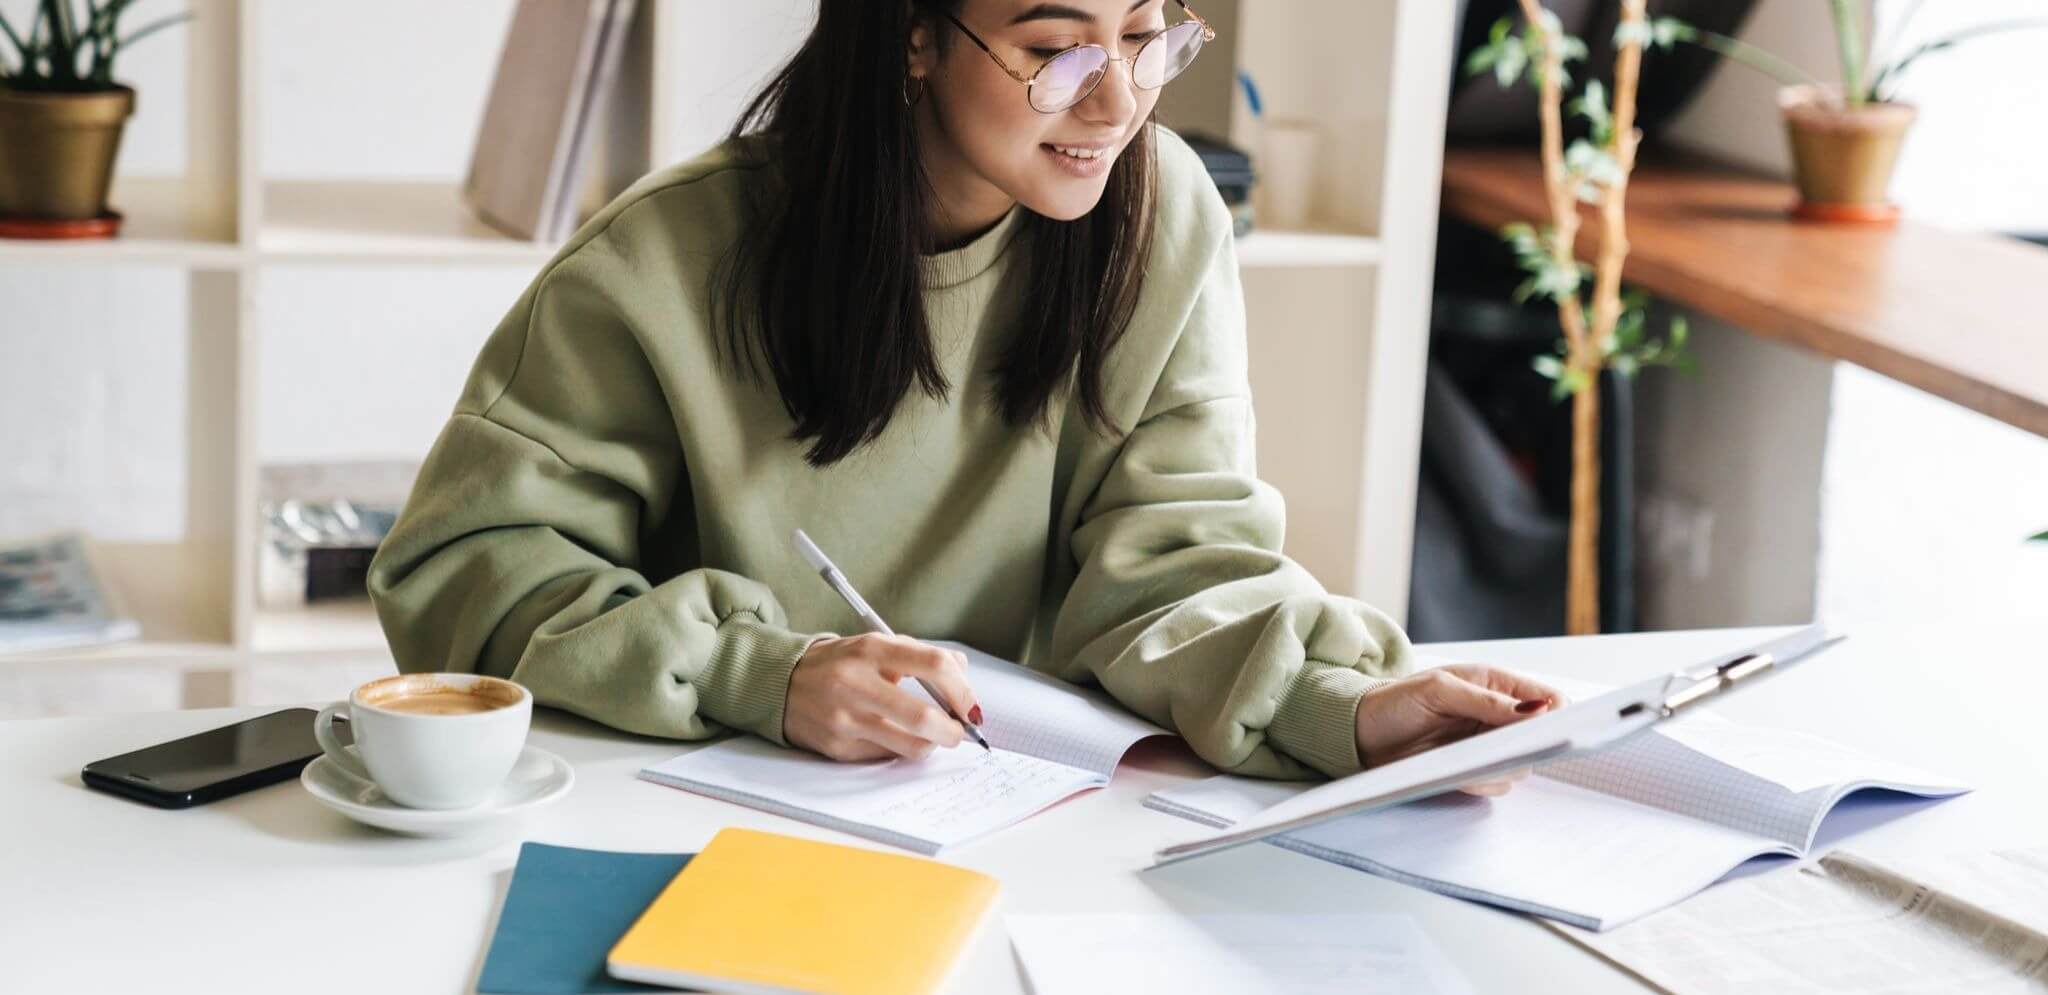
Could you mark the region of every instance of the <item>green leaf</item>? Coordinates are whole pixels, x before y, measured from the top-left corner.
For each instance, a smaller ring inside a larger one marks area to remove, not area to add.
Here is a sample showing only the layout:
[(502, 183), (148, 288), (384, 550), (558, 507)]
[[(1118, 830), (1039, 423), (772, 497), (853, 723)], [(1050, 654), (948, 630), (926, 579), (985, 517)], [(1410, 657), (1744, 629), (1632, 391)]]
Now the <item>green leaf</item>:
[(4, 12), (0, 12), (0, 31), (4, 33), (17, 52), (25, 52), (26, 46), (23, 41), (16, 33), (12, 26), (5, 17)]
[(1511, 27), (1511, 19), (1503, 17), (1494, 22), (1487, 41), (1474, 49), (1467, 57), (1464, 63), (1464, 70), (1467, 75), (1478, 75), (1492, 69), (1498, 62), (1502, 52), (1509, 42)]
[(1570, 102), (1567, 109), (1584, 117), (1591, 124), (1591, 143), (1604, 148), (1612, 144), (1613, 120), (1608, 104), (1605, 87), (1599, 79), (1587, 81), (1579, 97)]
[(1551, 395), (1552, 401), (1560, 401), (1586, 388), (1590, 382), (1590, 377), (1584, 369), (1574, 367), (1565, 369), (1553, 385)]
[(1640, 22), (1625, 21), (1617, 25), (1613, 43), (1619, 48), (1634, 43), (1646, 48), (1669, 49), (1679, 42), (1696, 40), (1697, 29), (1677, 18), (1668, 16), (1653, 18)]
[(1583, 201), (1596, 203), (1604, 189), (1620, 182), (1623, 174), (1617, 159), (1605, 148), (1585, 139), (1578, 139), (1568, 148), (1565, 155), (1567, 169), (1578, 183), (1578, 196)]
[(1523, 75), (1529, 65), (1529, 58), (1525, 48), (1517, 46), (1503, 48), (1494, 67), (1494, 74), (1498, 85), (1504, 88), (1514, 85)]
[(1675, 17), (1660, 17), (1652, 20), (1652, 41), (1657, 48), (1670, 49), (1680, 42), (1690, 42), (1695, 40), (1699, 33), (1697, 28)]
[(1608, 344), (1609, 352), (1630, 352), (1642, 346), (1645, 321), (1645, 312), (1639, 308), (1625, 308), (1617, 317), (1614, 333)]
[(1551, 380), (1557, 380), (1563, 375), (1564, 369), (1563, 364), (1559, 356), (1548, 354), (1540, 354), (1532, 358), (1531, 363), (1532, 369), (1540, 375)]
[(2044, 530), (2044, 531), (2031, 537), (2030, 541), (2037, 542), (2048, 542), (2048, 530)]

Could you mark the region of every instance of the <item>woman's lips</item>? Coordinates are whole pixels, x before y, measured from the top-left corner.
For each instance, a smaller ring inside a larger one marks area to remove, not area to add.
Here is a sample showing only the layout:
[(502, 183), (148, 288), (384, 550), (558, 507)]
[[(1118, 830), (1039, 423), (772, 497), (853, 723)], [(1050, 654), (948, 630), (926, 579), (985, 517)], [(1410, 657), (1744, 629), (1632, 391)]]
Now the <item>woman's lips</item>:
[[(1100, 176), (1106, 173), (1115, 160), (1117, 150), (1113, 147), (1058, 146), (1051, 143), (1042, 143), (1039, 147), (1042, 153), (1053, 160), (1055, 166), (1070, 175), (1082, 178), (1090, 178)], [(1082, 155), (1070, 154), (1062, 149), (1082, 151)]]

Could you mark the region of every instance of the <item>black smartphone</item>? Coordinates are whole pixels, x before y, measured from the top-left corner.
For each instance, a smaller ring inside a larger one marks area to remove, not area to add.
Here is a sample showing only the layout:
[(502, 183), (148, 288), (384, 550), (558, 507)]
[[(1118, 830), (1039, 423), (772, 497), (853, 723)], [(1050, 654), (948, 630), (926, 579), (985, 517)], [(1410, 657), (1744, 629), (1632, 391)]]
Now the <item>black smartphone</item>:
[[(314, 709), (291, 708), (87, 764), (80, 774), (86, 786), (165, 808), (187, 808), (295, 777), (305, 765), (321, 753), (313, 732)], [(338, 738), (348, 743), (347, 724), (338, 720), (334, 727)]]

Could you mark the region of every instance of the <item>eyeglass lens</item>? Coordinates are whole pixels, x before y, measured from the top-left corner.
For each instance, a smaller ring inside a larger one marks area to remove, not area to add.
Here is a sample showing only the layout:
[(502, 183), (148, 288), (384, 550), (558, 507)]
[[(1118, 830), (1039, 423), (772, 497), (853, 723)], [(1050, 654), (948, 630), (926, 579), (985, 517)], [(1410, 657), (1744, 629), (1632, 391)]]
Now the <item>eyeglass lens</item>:
[[(1099, 46), (1084, 46), (1066, 51), (1043, 65), (1031, 90), (1031, 101), (1035, 109), (1047, 113), (1065, 110), (1088, 96), (1100, 81), (1109, 66), (1109, 54)], [(1184, 21), (1156, 35), (1141, 47), (1132, 64), (1133, 82), (1141, 89), (1157, 89), (1177, 76), (1194, 60), (1204, 44), (1203, 26), (1194, 21)]]

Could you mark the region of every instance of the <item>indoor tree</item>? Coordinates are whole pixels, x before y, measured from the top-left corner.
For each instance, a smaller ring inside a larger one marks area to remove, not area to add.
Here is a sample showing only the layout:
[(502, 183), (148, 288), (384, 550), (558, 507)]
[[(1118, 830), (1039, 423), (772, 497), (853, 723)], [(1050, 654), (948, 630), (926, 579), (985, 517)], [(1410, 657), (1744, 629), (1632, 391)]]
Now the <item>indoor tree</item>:
[[(1571, 64), (1586, 59), (1586, 44), (1564, 32), (1560, 19), (1536, 0), (1520, 0), (1521, 25), (1506, 18), (1495, 24), (1488, 41), (1466, 60), (1468, 73), (1492, 73), (1503, 87), (1527, 80), (1536, 85), (1541, 123), (1540, 157), (1550, 217), (1546, 224), (1511, 223), (1501, 231), (1528, 277), (1516, 292), (1517, 301), (1538, 297), (1554, 301), (1564, 336), (1556, 353), (1537, 357), (1534, 369), (1554, 381), (1554, 397), (1572, 400), (1572, 459), (1566, 632), (1585, 635), (1599, 630), (1598, 532), (1600, 519), (1599, 374), (1608, 369), (1626, 377), (1649, 366), (1689, 366), (1684, 318), (1674, 317), (1664, 338), (1650, 337), (1645, 299), (1622, 291), (1619, 280), (1628, 249), (1624, 208), (1640, 136), (1635, 120), (1637, 90), (1645, 48), (1674, 44), (1674, 22), (1651, 22), (1644, 0), (1621, 0), (1612, 93), (1597, 79), (1588, 79), (1568, 102)], [(1595, 206), (1598, 239), (1594, 265), (1584, 265), (1574, 256), (1582, 223), (1581, 202)], [(1583, 119), (1586, 135), (1566, 145), (1566, 112)]]

